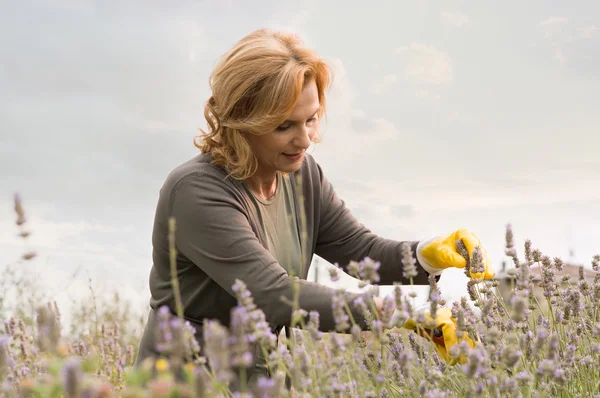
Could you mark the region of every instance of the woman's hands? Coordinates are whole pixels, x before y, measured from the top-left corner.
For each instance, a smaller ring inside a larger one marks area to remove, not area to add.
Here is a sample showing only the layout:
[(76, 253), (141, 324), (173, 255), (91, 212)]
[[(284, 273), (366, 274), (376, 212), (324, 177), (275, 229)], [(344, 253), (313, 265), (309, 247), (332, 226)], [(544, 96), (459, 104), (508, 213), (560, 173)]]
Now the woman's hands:
[(447, 268), (464, 268), (466, 265), (466, 260), (461, 253), (459, 247), (457, 247), (457, 241), (462, 241), (465, 247), (472, 265), (476, 265), (477, 259), (477, 254), (474, 261), (475, 248), (479, 248), (481, 257), (479, 262), (482, 263), (482, 269), (478, 270), (472, 267), (470, 271), (470, 277), (475, 278), (491, 279), (494, 275), (491, 262), (485, 249), (476, 235), (467, 229), (458, 229), (450, 234), (436, 237), (419, 242), (417, 249), (417, 258), (425, 270), (431, 274), (437, 275)]
[(438, 308), (435, 319), (432, 318), (429, 312), (425, 313), (425, 322), (421, 323), (417, 322), (417, 317), (416, 315), (406, 321), (404, 327), (431, 341), (436, 350), (445, 361), (450, 365), (458, 363), (462, 364), (466, 363), (467, 359), (464, 355), (460, 355), (456, 358), (449, 353), (452, 347), (464, 341), (468, 344), (468, 347), (473, 348), (474, 344), (473, 340), (469, 338), (466, 332), (462, 332), (460, 339), (457, 334), (457, 328), (456, 321), (452, 316), (451, 308)]

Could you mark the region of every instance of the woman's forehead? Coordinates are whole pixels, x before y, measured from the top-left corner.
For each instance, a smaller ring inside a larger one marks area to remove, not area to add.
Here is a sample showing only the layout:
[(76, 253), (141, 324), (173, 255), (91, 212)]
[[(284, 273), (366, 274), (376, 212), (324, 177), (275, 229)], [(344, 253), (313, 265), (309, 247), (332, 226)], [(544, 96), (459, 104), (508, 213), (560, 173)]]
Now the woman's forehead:
[(297, 102), (288, 119), (291, 122), (304, 120), (304, 119), (312, 116), (320, 109), (320, 103), (316, 83), (313, 81), (304, 86)]

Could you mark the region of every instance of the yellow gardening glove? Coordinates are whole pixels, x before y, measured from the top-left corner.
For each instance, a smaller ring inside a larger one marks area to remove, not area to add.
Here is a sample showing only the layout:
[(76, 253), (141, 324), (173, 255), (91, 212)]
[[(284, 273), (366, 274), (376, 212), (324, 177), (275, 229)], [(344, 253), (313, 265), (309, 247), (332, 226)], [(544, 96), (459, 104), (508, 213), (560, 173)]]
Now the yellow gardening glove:
[(459, 229), (446, 236), (439, 236), (419, 242), (417, 249), (417, 258), (425, 270), (431, 274), (437, 275), (447, 268), (464, 268), (467, 262), (458, 249), (456, 243), (458, 240), (462, 240), (467, 250), (470, 259), (472, 259), (474, 250), (478, 245), (481, 250), (484, 264), (484, 272), (470, 273), (471, 278), (475, 278), (492, 279), (494, 275), (491, 262), (485, 249), (475, 234), (466, 229)]
[(415, 319), (411, 318), (404, 323), (404, 327), (415, 332), (422, 337), (432, 341), (436, 350), (449, 365), (453, 365), (457, 363), (465, 364), (467, 359), (463, 354), (457, 358), (453, 358), (450, 354), (450, 349), (455, 345), (462, 341), (466, 341), (470, 348), (474, 348), (474, 341), (468, 337), (466, 332), (463, 332), (463, 336), (460, 342), (456, 335), (456, 320), (451, 317), (451, 308), (438, 308), (435, 320), (432, 325), (428, 323), (432, 320), (430, 313), (424, 313), (426, 321), (422, 324), (418, 324)]

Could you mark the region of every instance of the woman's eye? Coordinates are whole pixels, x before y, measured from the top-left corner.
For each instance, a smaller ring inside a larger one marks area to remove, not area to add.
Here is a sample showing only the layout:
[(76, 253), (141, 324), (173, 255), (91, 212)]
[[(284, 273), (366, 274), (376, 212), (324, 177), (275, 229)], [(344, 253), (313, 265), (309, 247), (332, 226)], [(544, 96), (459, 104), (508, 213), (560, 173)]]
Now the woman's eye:
[(287, 130), (290, 126), (291, 125), (281, 125), (283, 126), (279, 126), (275, 129), (278, 131), (283, 131)]
[(307, 121), (311, 122), (311, 123), (316, 121), (317, 120), (314, 116), (313, 118), (311, 118)]

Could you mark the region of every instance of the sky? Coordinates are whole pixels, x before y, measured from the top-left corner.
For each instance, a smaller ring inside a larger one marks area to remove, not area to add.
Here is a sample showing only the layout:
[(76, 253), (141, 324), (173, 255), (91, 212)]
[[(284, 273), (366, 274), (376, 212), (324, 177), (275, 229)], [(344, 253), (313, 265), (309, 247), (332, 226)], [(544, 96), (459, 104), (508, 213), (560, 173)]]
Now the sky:
[[(210, 95), (208, 77), (218, 58), (243, 36), (263, 26), (294, 31), (329, 62), (335, 77), (329, 94), (327, 120), (321, 124), (323, 142), (309, 149), (356, 218), (379, 235), (396, 240), (419, 240), (469, 227), (481, 240), (498, 271), (503, 266), (505, 225), (511, 223), (520, 254), (526, 238), (544, 253), (589, 266), (593, 255), (600, 253), (600, 93), (600, 3), (591, 0), (567, 2), (529, 1), (398, 1), (346, 2), (342, 9), (337, 1), (178, 1), (23, 0), (0, 2), (0, 266), (15, 263), (25, 248), (14, 222), (13, 195), (21, 194), (32, 235), (25, 244), (39, 254), (33, 261), (17, 265), (21, 271), (38, 277), (60, 304), (88, 293), (88, 278), (100, 292), (115, 289), (147, 311), (152, 225), (159, 190), (169, 171), (198, 153), (192, 140), (205, 125), (202, 106)], [(447, 270), (440, 281), (442, 296), (452, 301), (465, 295), (465, 278), (459, 270)], [(335, 285), (357, 290), (357, 281), (346, 276)]]

